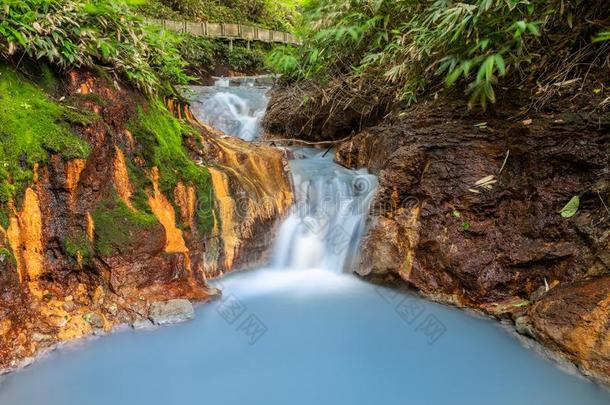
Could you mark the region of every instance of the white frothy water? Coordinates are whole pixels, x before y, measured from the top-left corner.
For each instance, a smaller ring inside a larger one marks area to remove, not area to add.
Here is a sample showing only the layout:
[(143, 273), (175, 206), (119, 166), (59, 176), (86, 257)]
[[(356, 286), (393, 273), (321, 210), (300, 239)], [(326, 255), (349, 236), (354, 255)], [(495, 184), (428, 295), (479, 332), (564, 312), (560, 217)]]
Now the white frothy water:
[(273, 267), (277, 269), (320, 269), (338, 273), (342, 272), (348, 263), (348, 258), (353, 260), (357, 255), (366, 216), (377, 187), (377, 178), (364, 170), (348, 170), (332, 162), (332, 153), (319, 152), (315, 155), (315, 150), (305, 150), (309, 157), (291, 161), (290, 164), (294, 182), (296, 203), (287, 219), (282, 224), (275, 249)]
[(254, 140), (260, 133), (261, 122), (264, 116), (268, 100), (266, 95), (267, 87), (255, 87), (255, 78), (244, 79), (239, 81), (240, 86), (231, 86), (229, 78), (222, 78), (217, 80), (214, 87), (199, 87), (193, 103), (193, 110), (196, 116), (204, 122), (226, 133), (248, 141)]
[(225, 77), (221, 77), (216, 80), (214, 86), (217, 87), (229, 87), (230, 85), (230, 79)]

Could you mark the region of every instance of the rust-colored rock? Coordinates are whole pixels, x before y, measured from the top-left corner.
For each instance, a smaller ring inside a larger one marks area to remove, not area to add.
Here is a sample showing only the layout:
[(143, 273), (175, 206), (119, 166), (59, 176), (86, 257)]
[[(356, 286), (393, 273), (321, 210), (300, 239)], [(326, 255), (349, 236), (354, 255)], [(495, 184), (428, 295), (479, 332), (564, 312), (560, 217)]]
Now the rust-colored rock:
[(529, 313), (537, 338), (546, 345), (555, 349), (566, 355), (573, 361), (579, 364), (584, 371), (610, 384), (610, 276), (603, 277), (561, 286), (553, 289), (531, 307)]
[[(470, 306), (496, 317), (519, 319), (519, 328), (524, 334), (533, 330), (527, 325), (529, 304), (535, 302), (530, 316), (542, 342), (567, 355), (586, 371), (608, 379), (610, 368), (608, 353), (608, 279), (603, 276), (610, 274), (610, 214), (606, 208), (610, 202), (610, 129), (600, 115), (605, 113), (590, 106), (554, 105), (551, 111), (530, 114), (526, 125), (518, 119), (520, 95), (501, 97), (502, 102), (491, 112), (468, 112), (465, 103), (448, 97), (427, 101), (407, 110), (396, 111), (382, 123), (361, 132), (338, 148), (336, 155), (340, 162), (349, 167), (367, 167), (379, 176), (380, 189), (369, 218), (369, 232), (365, 235), (358, 273), (384, 282), (404, 282), (431, 297), (462, 306)], [(572, 218), (563, 218), (559, 212), (575, 194), (581, 197), (579, 212)]]
[[(136, 118), (138, 104), (146, 107), (146, 100), (136, 92), (86, 72), (70, 72), (61, 88), (67, 98), (73, 97), (79, 108), (99, 113), (100, 119), (76, 130), (90, 145), (92, 152), (87, 160), (64, 161), (56, 155), (34, 169), (34, 182), (13, 210), (8, 229), (0, 229), (0, 370), (19, 366), (21, 361), (58, 342), (79, 338), (100, 329), (109, 331), (118, 324), (135, 322), (148, 314), (151, 303), (176, 299), (204, 300), (211, 296), (206, 281), (224, 272), (260, 261), (269, 245), (270, 240), (251, 238), (253, 230), (268, 230), (292, 202), (291, 186), (285, 169), (285, 157), (275, 149), (259, 146), (254, 147), (196, 123), (187, 106), (173, 102), (173, 109), (199, 126), (200, 138), (185, 138), (186, 153), (200, 165), (214, 164), (214, 172), (223, 179), (217, 193), (236, 202), (233, 210), (214, 203), (213, 214), (217, 219), (214, 232), (201, 231), (195, 223), (201, 197), (215, 198), (216, 190), (196, 190), (194, 185), (181, 182), (170, 192), (160, 190), (161, 174), (137, 153), (142, 147), (128, 128), (130, 120)], [(119, 204), (125, 204), (127, 210), (143, 212), (142, 204), (146, 205), (146, 218), (152, 218), (146, 226), (125, 227), (124, 214), (116, 216), (114, 224), (100, 214), (119, 209)], [(104, 231), (116, 227), (119, 238), (108, 238), (110, 246), (98, 245)], [(133, 167), (146, 178), (133, 182)], [(229, 234), (234, 238), (230, 247), (222, 242)]]

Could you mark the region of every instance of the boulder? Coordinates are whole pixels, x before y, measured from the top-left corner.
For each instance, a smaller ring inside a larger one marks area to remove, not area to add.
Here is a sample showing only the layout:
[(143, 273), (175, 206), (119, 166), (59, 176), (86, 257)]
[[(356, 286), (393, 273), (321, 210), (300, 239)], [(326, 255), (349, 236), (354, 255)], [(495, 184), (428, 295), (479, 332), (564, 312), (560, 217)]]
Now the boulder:
[(183, 322), (194, 318), (195, 316), (193, 305), (189, 300), (183, 299), (172, 299), (174, 300), (155, 302), (151, 305), (150, 312), (150, 320), (157, 325), (163, 325)]

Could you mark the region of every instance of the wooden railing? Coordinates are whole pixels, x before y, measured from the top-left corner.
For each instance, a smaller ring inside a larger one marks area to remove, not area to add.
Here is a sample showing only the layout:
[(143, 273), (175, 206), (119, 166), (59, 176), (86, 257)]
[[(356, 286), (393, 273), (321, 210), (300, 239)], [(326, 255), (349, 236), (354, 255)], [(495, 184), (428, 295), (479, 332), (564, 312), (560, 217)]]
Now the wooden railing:
[(254, 41), (273, 43), (282, 43), (294, 45), (301, 45), (301, 43), (295, 35), (289, 33), (265, 29), (248, 25), (229, 23), (211, 23), (207, 22), (199, 23), (184, 21), (160, 20), (152, 19), (151, 22), (161, 25), (165, 28), (172, 31), (182, 33), (188, 33), (193, 35), (202, 36), (213, 38), (222, 38), (232, 40), (237, 39), (249, 42)]

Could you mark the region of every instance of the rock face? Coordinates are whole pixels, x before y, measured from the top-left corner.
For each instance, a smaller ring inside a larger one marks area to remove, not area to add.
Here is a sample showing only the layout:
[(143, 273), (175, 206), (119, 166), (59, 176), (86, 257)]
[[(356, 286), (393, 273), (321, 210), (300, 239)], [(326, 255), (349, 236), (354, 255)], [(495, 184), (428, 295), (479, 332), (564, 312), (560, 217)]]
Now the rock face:
[[(86, 72), (72, 72), (60, 85), (54, 100), (66, 99), (79, 110), (88, 111), (97, 118), (74, 129), (91, 147), (88, 159), (65, 160), (55, 155), (35, 166), (33, 180), (21, 197), (10, 203), (7, 226), (0, 226), (0, 370), (18, 365), (20, 361), (55, 343), (85, 336), (99, 328), (109, 331), (117, 325), (148, 317), (152, 302), (169, 301), (172, 305), (185, 302), (174, 299), (205, 300), (213, 293), (208, 289), (207, 280), (228, 271), (263, 260), (271, 239), (253, 238), (254, 231), (271, 228), (293, 201), (283, 154), (275, 149), (249, 145), (197, 123), (187, 106), (165, 99), (166, 109), (161, 102), (151, 101), (121, 85)], [(186, 315), (186, 304), (179, 314)]]
[(557, 287), (553, 289), (540, 300), (534, 304), (529, 312), (532, 323), (535, 329), (537, 338), (548, 346), (565, 354), (573, 361), (580, 365), (583, 371), (599, 379), (609, 382), (610, 370), (610, 276), (606, 276)]
[[(465, 104), (449, 99), (441, 99), (398, 112), (381, 124), (363, 131), (337, 150), (337, 160), (350, 167), (367, 167), (380, 176), (380, 190), (369, 219), (370, 226), (364, 241), (362, 262), (357, 270), (361, 275), (387, 282), (404, 282), (433, 298), (463, 306), (475, 307), (495, 316), (512, 316), (523, 333), (536, 335), (542, 342), (567, 355), (584, 369), (610, 381), (610, 347), (608, 343), (608, 278), (603, 276), (610, 273), (610, 157), (610, 136), (608, 114), (560, 109), (553, 112), (533, 114), (527, 119), (509, 119), (519, 113), (518, 105), (506, 102), (496, 108), (503, 113), (468, 113)], [(579, 196), (581, 202), (577, 215), (566, 219), (559, 213), (573, 196)]]
[(176, 299), (162, 302), (156, 302), (151, 305), (150, 312), (150, 318), (153, 323), (157, 325), (164, 325), (183, 322), (194, 318), (195, 314), (193, 306), (189, 300), (183, 299)]
[[(498, 102), (489, 112), (469, 111), (462, 95), (448, 94), (422, 101), (410, 108), (394, 110), (381, 121), (364, 117), (354, 126), (354, 110), (349, 105), (341, 118), (345, 100), (319, 97), (315, 103), (335, 103), (334, 114), (340, 116), (335, 126), (331, 112), (321, 110), (318, 115), (295, 111), (285, 104), (299, 98), (299, 93), (317, 93), (309, 84), (298, 85), (277, 90), (270, 102), (271, 113), (266, 122), (271, 138), (277, 134), (310, 140), (337, 140), (349, 133), (350, 124), (355, 134), (336, 148), (336, 159), (343, 165), (353, 168), (366, 167), (379, 176), (379, 191), (369, 216), (369, 226), (363, 241), (361, 262), (356, 270), (362, 276), (383, 283), (405, 283), (433, 299), (477, 309), (495, 317), (512, 319), (520, 333), (531, 336), (573, 361), (587, 373), (610, 383), (610, 353), (608, 316), (610, 260), (610, 116), (601, 96), (591, 89), (565, 88), (559, 99), (546, 99), (539, 112), (530, 109), (532, 100), (528, 92), (508, 91), (498, 96)], [(576, 215), (565, 219), (559, 212), (575, 195), (581, 199)]]

